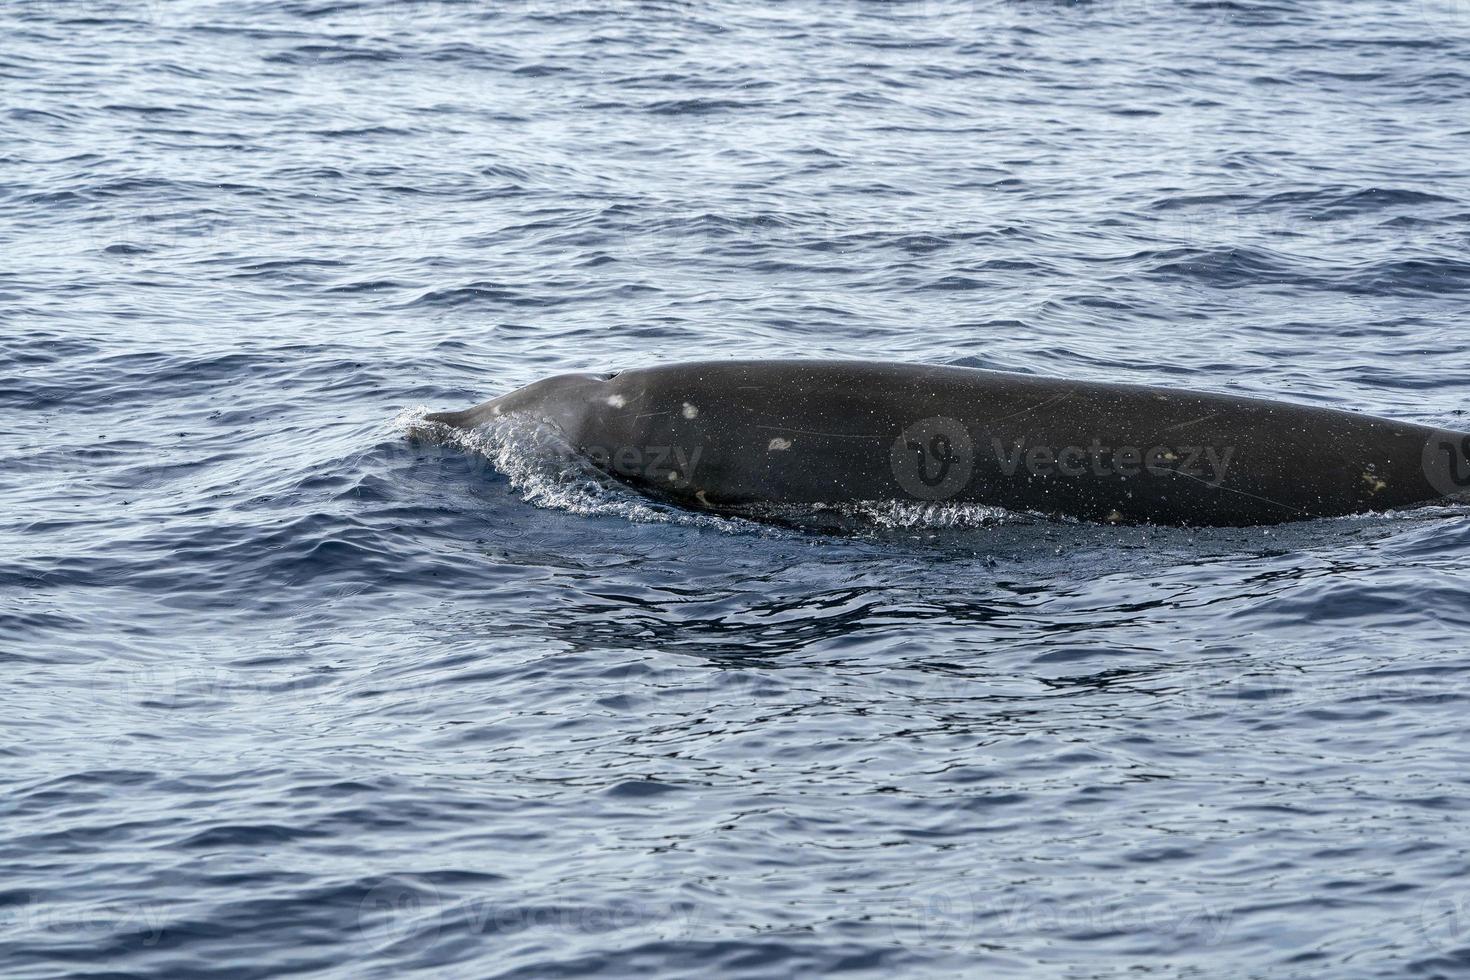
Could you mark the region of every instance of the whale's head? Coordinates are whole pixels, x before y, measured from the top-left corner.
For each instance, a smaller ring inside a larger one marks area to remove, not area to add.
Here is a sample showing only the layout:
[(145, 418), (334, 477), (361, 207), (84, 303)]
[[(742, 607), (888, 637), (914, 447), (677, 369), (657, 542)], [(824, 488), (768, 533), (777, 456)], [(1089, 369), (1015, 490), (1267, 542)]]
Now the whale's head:
[(701, 413), (699, 404), (714, 407), (720, 399), (692, 401), (698, 376), (689, 376), (687, 371), (653, 368), (638, 368), (615, 372), (562, 374), (541, 380), (464, 411), (429, 414), (427, 421), (471, 430), (505, 420), (515, 432), (524, 424), (553, 426), (567, 447), (602, 472), (622, 482), (667, 496), (696, 495), (700, 488), (693, 485), (694, 469), (710, 456), (710, 412)]
[(606, 382), (616, 375), (609, 373), (569, 373), (542, 379), (464, 411), (435, 413), (428, 415), (426, 420), (462, 428), (472, 428), (513, 416), (531, 417), (554, 424), (575, 443), (600, 411), (609, 407), (609, 398), (616, 402), (616, 396), (609, 396), (605, 390)]
[(493, 416), (517, 414), (533, 415), (554, 423), (568, 435), (574, 437), (584, 426), (588, 412), (594, 409), (609, 374), (570, 373), (549, 377), (532, 383), (491, 401), (488, 409)]

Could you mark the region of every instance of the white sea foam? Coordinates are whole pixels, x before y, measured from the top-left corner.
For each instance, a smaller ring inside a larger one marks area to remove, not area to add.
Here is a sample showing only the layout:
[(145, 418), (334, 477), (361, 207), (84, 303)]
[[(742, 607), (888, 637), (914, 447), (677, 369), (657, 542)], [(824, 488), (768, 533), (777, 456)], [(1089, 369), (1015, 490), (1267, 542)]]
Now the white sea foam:
[(641, 523), (668, 523), (712, 528), (732, 532), (763, 529), (743, 519), (687, 510), (649, 498), (596, 470), (586, 458), (576, 453), (556, 426), (521, 415), (506, 416), (468, 430), (426, 420), (430, 408), (418, 406), (400, 411), (389, 424), (393, 430), (401, 435), (449, 446), (484, 459), (506, 477), (512, 489), (533, 506), (562, 510), (582, 516), (614, 516)]
[(669, 523), (743, 533), (770, 533), (771, 523), (852, 534), (867, 529), (981, 529), (1002, 524), (1032, 521), (1036, 518), (978, 504), (926, 502), (878, 501), (807, 505), (771, 504), (742, 509), (738, 514), (714, 514), (690, 510), (645, 496), (596, 470), (586, 459), (573, 451), (558, 428), (523, 416), (508, 416), (468, 430), (427, 421), (428, 406), (403, 409), (389, 424), (396, 434), (449, 446), (487, 461), (507, 479), (512, 489), (531, 504), (584, 516), (614, 516), (641, 523)]
[(505, 416), (473, 429), (463, 429), (429, 421), (427, 405), (403, 409), (389, 423), (397, 434), (453, 447), (488, 461), (523, 499), (536, 506), (563, 510), (583, 516), (614, 516), (641, 523), (665, 523), (709, 527), (731, 532), (765, 531), (769, 522), (848, 533), (871, 529), (963, 530), (1035, 522), (1040, 517), (973, 503), (879, 500), (820, 504), (769, 504), (741, 509), (738, 514), (715, 514), (693, 511), (645, 496), (596, 470), (589, 461), (575, 452), (557, 427), (525, 416)]

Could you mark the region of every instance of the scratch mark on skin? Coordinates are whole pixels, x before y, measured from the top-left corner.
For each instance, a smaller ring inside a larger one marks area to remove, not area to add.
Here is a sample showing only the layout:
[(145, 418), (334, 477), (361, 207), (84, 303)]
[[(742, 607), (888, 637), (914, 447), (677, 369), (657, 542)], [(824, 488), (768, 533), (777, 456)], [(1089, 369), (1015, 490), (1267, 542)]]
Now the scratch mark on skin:
[[(611, 396), (606, 400), (610, 406), (620, 408), (632, 406), (646, 399), (649, 393), (645, 392), (629, 402), (620, 395)], [(626, 413), (609, 417), (614, 419), (629, 418), (640, 419), (670, 414), (669, 410), (649, 413)]]
[(1185, 473), (1180, 470), (1173, 470), (1172, 472), (1178, 476), (1193, 480), (1213, 489), (1236, 494), (1273, 505), (1298, 514), (1306, 514), (1306, 511), (1267, 497), (1228, 487), (1221, 483), (1213, 483), (1200, 477)]
[(606, 404), (614, 408), (621, 408), (628, 407), (644, 400), (648, 397), (649, 392), (645, 391), (630, 402), (622, 394), (614, 394), (607, 397)]
[(879, 437), (867, 434), (851, 434), (831, 433), (814, 430), (806, 430), (794, 428), (790, 426), (780, 426), (755, 424), (754, 428), (783, 432), (790, 432), (827, 438), (842, 439), (873, 439)]
[(1030, 407), (1000, 418), (991, 420), (992, 424), (1002, 422), (1030, 414), (1034, 412), (1065, 400), (1075, 393), (1071, 390), (1058, 394)]
[(1184, 422), (1178, 423), (1172, 426), (1166, 427), (1163, 431), (1173, 431), (1195, 425), (1209, 420), (1217, 416), (1219, 412), (1214, 412), (1198, 418)]

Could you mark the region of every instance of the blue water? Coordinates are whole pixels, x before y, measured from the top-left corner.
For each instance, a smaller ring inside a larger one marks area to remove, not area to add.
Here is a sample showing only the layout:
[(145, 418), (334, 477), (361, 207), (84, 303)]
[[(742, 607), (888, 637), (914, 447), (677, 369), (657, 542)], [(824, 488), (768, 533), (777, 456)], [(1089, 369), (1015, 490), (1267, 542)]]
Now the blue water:
[(1470, 967), (1470, 515), (1453, 509), (1211, 533), (895, 511), (848, 535), (822, 535), (686, 514), (566, 478), (531, 446), (446, 444), (411, 435), (425, 409), (459, 408), (548, 374), (727, 356), (855, 356), (1238, 391), (1464, 428), (1470, 381), (1470, 6), (1459, 0), (994, 0), (611, 2), (604, 0), (10, 0), (0, 10), (0, 772), (0, 975), (22, 977), (1121, 976), (1433, 976)]

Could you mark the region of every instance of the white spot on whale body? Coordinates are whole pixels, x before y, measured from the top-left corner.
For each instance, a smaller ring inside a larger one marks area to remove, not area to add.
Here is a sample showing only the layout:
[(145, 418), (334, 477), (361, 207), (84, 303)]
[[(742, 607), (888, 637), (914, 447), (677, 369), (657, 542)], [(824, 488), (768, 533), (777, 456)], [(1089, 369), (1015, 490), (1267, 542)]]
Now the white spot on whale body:
[(682, 414), (685, 419), (695, 419), (698, 415), (698, 408), (694, 405), (688, 402), (684, 402), (682, 406)]
[(788, 449), (793, 445), (792, 441), (781, 437), (777, 437), (770, 440), (768, 447), (768, 451), (783, 451)]
[(621, 408), (625, 406), (626, 401), (622, 395), (614, 394), (605, 399), (608, 405), (615, 408)]

